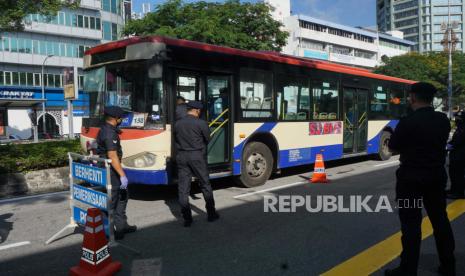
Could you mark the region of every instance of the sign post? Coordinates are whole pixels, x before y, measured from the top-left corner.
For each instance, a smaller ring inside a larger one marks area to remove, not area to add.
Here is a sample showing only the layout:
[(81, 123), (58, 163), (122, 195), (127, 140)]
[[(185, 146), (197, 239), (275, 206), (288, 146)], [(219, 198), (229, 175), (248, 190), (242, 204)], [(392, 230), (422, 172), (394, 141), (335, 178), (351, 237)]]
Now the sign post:
[(76, 100), (78, 97), (78, 70), (76, 66), (73, 68), (64, 68), (64, 99), (67, 100), (67, 112), (68, 116), (69, 134), (69, 139), (74, 139), (73, 115), (73, 109), (72, 100)]
[[(68, 153), (70, 170), (69, 178), (70, 194), (70, 211), (71, 209), (70, 223), (63, 228), (46, 241), (47, 245), (56, 240), (68, 229), (75, 229), (80, 226), (85, 227), (86, 222), (87, 210), (84, 206), (97, 208), (108, 215), (104, 217), (103, 222), (104, 229), (109, 241), (109, 245), (120, 245), (138, 254), (136, 250), (115, 242), (114, 235), (114, 230), (113, 211), (111, 207), (112, 187), (110, 178), (111, 160), (90, 156), (81, 155), (72, 152)], [(102, 192), (97, 190), (106, 188), (106, 192)]]

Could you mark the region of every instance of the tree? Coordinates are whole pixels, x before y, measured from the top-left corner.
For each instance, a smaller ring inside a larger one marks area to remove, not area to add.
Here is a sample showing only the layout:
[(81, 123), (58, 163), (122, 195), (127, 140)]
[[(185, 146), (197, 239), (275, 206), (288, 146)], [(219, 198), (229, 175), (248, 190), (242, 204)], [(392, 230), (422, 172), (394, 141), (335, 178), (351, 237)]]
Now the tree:
[(74, 8), (78, 7), (80, 3), (80, 0), (0, 0), (0, 32), (11, 31), (20, 31), (24, 29), (24, 18), (30, 14), (40, 14), (50, 18), (56, 15), (58, 11), (65, 7)]
[[(422, 54), (413, 52), (404, 55), (388, 58), (383, 61), (384, 65), (375, 68), (374, 72), (386, 75), (420, 81), (428, 82), (436, 86), (439, 92), (437, 96), (444, 99), (447, 98), (448, 78), (448, 54), (444, 52), (431, 52)], [(461, 52), (453, 52), (453, 105), (465, 105), (465, 54)]]
[(280, 51), (286, 43), (288, 33), (281, 30), (282, 24), (272, 18), (270, 12), (272, 8), (268, 5), (263, 3), (242, 3), (238, 0), (229, 0), (223, 3), (214, 3), (201, 1), (192, 3), (185, 3), (181, 0), (170, 0), (165, 3), (157, 6), (155, 12), (149, 13), (142, 19), (129, 21), (122, 34), (143, 36), (148, 35), (160, 35), (220, 45), (249, 50), (263, 50)]

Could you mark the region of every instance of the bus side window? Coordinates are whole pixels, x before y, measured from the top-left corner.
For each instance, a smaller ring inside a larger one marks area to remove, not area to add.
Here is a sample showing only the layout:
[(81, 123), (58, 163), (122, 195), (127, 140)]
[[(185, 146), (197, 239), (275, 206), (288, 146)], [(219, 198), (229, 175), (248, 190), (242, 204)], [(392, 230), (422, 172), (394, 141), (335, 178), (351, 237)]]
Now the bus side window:
[(244, 118), (271, 118), (273, 113), (272, 112), (273, 107), (272, 100), (272, 91), (271, 89), (272, 77), (271, 73), (264, 71), (247, 69), (243, 68), (240, 73), (240, 92), (242, 116)]
[(312, 82), (313, 112), (313, 120), (337, 120), (339, 112), (338, 107), (338, 87), (337, 83), (324, 82), (320, 81)]
[(304, 121), (309, 119), (310, 110), (309, 101), (309, 89), (307, 84), (306, 86), (306, 82), (302, 77), (301, 79), (289, 76), (283, 75), (279, 76), (280, 81), (278, 85), (278, 95), (279, 119), (286, 121)]
[(390, 118), (395, 119), (400, 119), (400, 117), (406, 114), (406, 99), (404, 95), (403, 89), (397, 89), (393, 88), (391, 91), (389, 99), (389, 112)]
[(370, 107), (370, 112), (371, 116), (369, 116), (373, 119), (386, 119), (388, 116), (388, 92), (386, 87), (380, 86), (375, 86), (373, 90), (372, 91)]

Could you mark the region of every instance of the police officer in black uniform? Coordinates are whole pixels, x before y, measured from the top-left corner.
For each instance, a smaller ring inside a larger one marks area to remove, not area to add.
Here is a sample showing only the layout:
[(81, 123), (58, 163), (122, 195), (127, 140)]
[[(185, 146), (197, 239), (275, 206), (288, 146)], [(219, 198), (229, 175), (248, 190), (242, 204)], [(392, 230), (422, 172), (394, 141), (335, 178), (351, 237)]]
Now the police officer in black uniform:
[(385, 271), (385, 275), (417, 275), (421, 238), (422, 206), (425, 207), (432, 224), (440, 261), (439, 272), (443, 275), (455, 275), (455, 265), (454, 250), (455, 244), (453, 234), (446, 211), (446, 198), (445, 189), (447, 181), (447, 174), (445, 168), (446, 146), (450, 131), (450, 123), (445, 114), (435, 111), (431, 105), (436, 89), (432, 84), (420, 82), (412, 85), (409, 95), (409, 102), (413, 112), (400, 120), (389, 142), (389, 147), (391, 151), (400, 153), (400, 166), (396, 173), (397, 179), (396, 192), (402, 235), (401, 239), (403, 250), (401, 254), (401, 263), (399, 267)]
[(128, 180), (121, 165), (122, 151), (119, 135), (122, 131), (117, 128), (121, 124), (124, 111), (120, 107), (114, 106), (109, 106), (104, 108), (105, 122), (99, 132), (96, 140), (98, 145), (97, 150), (97, 154), (102, 158), (111, 159), (111, 171), (110, 169), (112, 189), (111, 207), (113, 211), (115, 230), (115, 239), (123, 239), (125, 234), (128, 233), (135, 232), (138, 227), (128, 225), (127, 221), (126, 210), (128, 198), (127, 185), (128, 187)]
[(454, 133), (452, 138), (448, 145), (448, 150), (450, 150), (449, 157), (449, 175), (451, 183), (450, 191), (447, 191), (447, 197), (453, 199), (461, 199), (465, 198), (465, 111), (460, 111), (455, 114), (455, 120), (457, 128)]
[(209, 180), (209, 174), (207, 164), (207, 149), (210, 138), (210, 131), (207, 123), (199, 118), (203, 105), (197, 101), (189, 101), (186, 106), (187, 108), (187, 115), (175, 123), (175, 137), (177, 153), (176, 159), (178, 170), (178, 193), (181, 210), (184, 220), (184, 226), (189, 227), (193, 220), (188, 198), (190, 193), (192, 175), (199, 180), (200, 187), (204, 197), (206, 204), (207, 215), (210, 222), (220, 218), (215, 209), (215, 204), (212, 189)]

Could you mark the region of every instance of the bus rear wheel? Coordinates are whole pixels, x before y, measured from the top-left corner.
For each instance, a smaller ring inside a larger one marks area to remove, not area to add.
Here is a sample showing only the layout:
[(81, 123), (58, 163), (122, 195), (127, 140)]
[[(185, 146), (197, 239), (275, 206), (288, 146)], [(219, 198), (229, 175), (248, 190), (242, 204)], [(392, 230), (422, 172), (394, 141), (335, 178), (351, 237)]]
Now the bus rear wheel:
[(384, 161), (390, 159), (390, 158), (392, 155), (392, 153), (390, 151), (388, 146), (391, 135), (391, 133), (387, 131), (383, 131), (380, 138), (379, 150), (378, 151), (377, 159)]
[(264, 144), (260, 142), (251, 142), (246, 145), (243, 154), (241, 162), (241, 174), (238, 178), (239, 183), (243, 186), (248, 188), (253, 187), (264, 185), (271, 175), (273, 168), (273, 162), (274, 162), (271, 150)]

